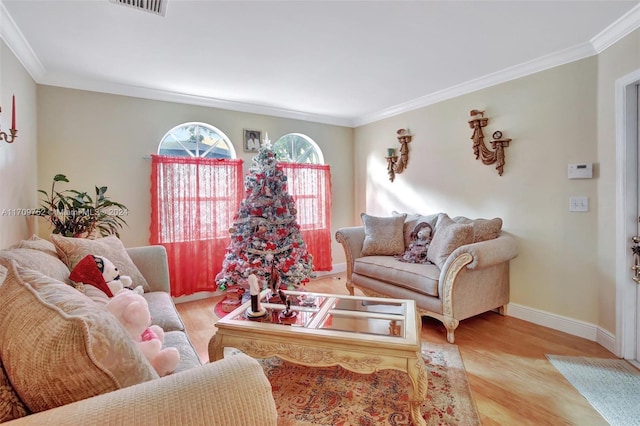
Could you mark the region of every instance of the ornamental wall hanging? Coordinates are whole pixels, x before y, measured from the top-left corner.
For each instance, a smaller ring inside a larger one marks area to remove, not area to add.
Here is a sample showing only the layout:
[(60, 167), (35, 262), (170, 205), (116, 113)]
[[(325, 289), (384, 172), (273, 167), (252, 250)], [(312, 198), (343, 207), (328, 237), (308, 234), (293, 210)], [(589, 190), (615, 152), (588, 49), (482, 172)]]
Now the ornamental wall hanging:
[(397, 138), (400, 145), (399, 152), (400, 150), (400, 157), (396, 153), (396, 148), (391, 148), (387, 149), (387, 156), (385, 157), (387, 161), (387, 169), (390, 181), (393, 182), (396, 174), (401, 174), (406, 168), (408, 164), (409, 154), (409, 149), (408, 144), (413, 139), (409, 129), (399, 129), (397, 132)]
[(496, 169), (501, 177), (505, 161), (504, 148), (508, 147), (511, 139), (503, 139), (503, 135), (500, 130), (496, 130), (492, 135), (492, 139), (490, 143), (493, 150), (488, 149), (484, 142), (484, 137), (482, 128), (487, 126), (488, 122), (488, 118), (484, 116), (484, 111), (474, 110), (469, 111), (472, 118), (468, 123), (473, 132), (471, 138), (473, 141), (473, 149), (476, 159), (481, 159), (482, 163), (486, 165), (497, 163)]

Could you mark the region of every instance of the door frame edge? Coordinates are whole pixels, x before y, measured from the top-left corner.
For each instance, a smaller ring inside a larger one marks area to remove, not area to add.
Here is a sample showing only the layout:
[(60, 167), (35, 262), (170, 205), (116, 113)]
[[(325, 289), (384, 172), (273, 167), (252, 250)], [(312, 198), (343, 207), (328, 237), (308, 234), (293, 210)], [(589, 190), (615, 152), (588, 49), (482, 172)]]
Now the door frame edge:
[(636, 297), (637, 287), (630, 278), (633, 255), (630, 248), (629, 236), (637, 234), (638, 226), (638, 179), (636, 175), (638, 165), (637, 138), (637, 129), (632, 128), (637, 119), (637, 111), (633, 100), (630, 95), (633, 91), (635, 86), (640, 83), (640, 69), (615, 80), (615, 117), (616, 139), (616, 257), (616, 319), (615, 354), (626, 359), (636, 359), (636, 348), (638, 344), (636, 334)]

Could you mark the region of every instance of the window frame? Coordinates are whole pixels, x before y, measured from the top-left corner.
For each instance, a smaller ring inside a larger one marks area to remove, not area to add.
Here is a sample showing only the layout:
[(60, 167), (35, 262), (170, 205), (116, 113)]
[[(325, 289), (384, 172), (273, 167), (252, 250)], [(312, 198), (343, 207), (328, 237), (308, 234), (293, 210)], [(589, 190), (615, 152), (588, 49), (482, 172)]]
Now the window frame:
[[(174, 140), (172, 143), (177, 143), (191, 158), (222, 158), (237, 159), (237, 154), (235, 148), (229, 137), (222, 131), (216, 127), (207, 123), (201, 122), (187, 122), (175, 126), (165, 133), (158, 145), (157, 154), (159, 155), (174, 156), (179, 157), (179, 155), (174, 155), (162, 152), (162, 146), (164, 143), (168, 143), (167, 138), (172, 136)], [(180, 139), (173, 135), (180, 129), (195, 126), (196, 128), (203, 128), (218, 135), (221, 138), (212, 145), (204, 144), (199, 140), (195, 141), (196, 147), (195, 152), (186, 147), (181, 139)], [(208, 154), (214, 150), (218, 145), (219, 141), (223, 142), (229, 152), (230, 156), (209, 156)], [(208, 148), (201, 151), (199, 149), (201, 145)]]

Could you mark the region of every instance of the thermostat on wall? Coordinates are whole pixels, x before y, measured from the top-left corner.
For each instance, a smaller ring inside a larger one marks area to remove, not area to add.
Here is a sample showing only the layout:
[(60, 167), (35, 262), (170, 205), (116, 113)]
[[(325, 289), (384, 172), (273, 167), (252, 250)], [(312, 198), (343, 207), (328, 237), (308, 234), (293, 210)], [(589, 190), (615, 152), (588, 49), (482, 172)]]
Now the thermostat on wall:
[(593, 163), (581, 163), (579, 164), (568, 164), (568, 179), (589, 179), (593, 177)]

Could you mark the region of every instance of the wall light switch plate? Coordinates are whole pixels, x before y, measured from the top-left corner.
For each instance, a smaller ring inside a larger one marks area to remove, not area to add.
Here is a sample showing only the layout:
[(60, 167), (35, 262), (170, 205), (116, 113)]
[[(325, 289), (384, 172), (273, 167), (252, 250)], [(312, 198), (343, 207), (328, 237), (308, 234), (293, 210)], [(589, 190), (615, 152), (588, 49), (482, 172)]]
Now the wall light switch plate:
[(589, 212), (589, 206), (588, 197), (569, 197), (569, 212)]

